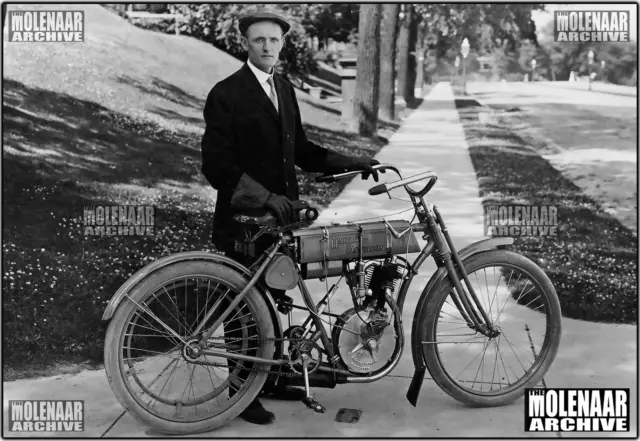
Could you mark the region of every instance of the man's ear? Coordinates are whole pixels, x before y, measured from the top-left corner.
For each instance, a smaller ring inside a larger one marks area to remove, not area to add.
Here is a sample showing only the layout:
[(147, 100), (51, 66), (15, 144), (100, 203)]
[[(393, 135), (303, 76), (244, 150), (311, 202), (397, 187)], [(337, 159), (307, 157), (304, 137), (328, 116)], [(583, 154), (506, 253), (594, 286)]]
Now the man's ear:
[(240, 42), (242, 47), (244, 51), (248, 51), (248, 42), (247, 38), (243, 35), (241, 35), (240, 38)]

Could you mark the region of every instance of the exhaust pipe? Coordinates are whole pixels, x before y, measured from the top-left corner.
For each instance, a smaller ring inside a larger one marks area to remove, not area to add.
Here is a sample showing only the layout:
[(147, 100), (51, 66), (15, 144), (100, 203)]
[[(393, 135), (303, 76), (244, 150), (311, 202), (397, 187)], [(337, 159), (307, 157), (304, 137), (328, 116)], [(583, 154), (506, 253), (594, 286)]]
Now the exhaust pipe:
[[(333, 372), (329, 372), (319, 369), (318, 370), (309, 374), (309, 387), (314, 387), (334, 389), (337, 384), (343, 384), (347, 382), (346, 377), (342, 374), (336, 374), (335, 380)], [(305, 383), (303, 375), (293, 377), (287, 377), (285, 381), (287, 385), (293, 386), (304, 387)]]

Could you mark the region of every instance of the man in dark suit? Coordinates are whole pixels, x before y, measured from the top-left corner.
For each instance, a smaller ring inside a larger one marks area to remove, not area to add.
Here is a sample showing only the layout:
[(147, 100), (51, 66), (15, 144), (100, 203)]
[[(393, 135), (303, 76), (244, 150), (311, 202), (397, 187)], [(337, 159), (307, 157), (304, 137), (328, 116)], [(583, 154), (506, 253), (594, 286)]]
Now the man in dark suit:
[[(244, 46), (248, 53), (248, 61), (241, 69), (215, 85), (207, 97), (204, 113), (206, 127), (202, 142), (202, 171), (209, 182), (218, 192), (213, 224), (212, 240), (216, 248), (247, 266), (252, 262), (235, 248), (235, 243), (244, 233), (232, 219), (233, 214), (244, 209), (264, 209), (272, 212), (282, 225), (297, 220), (297, 210), (301, 208), (295, 165), (308, 172), (331, 174), (349, 171), (363, 171), (362, 178), (367, 179), (372, 175), (378, 180), (377, 172), (371, 167), (379, 161), (345, 156), (319, 146), (308, 140), (303, 129), (300, 112), (294, 89), (291, 84), (273, 72), (284, 42), (284, 37), (291, 25), (280, 16), (269, 12), (258, 12), (241, 17), (239, 24)], [(241, 416), (246, 420), (260, 425), (274, 421), (274, 415), (263, 408), (257, 398)], [(268, 383), (263, 391), (269, 393), (273, 398), (302, 400), (305, 391), (286, 386), (274, 388)], [(256, 257), (263, 253), (263, 249), (256, 249)], [(274, 296), (284, 294), (271, 291)]]

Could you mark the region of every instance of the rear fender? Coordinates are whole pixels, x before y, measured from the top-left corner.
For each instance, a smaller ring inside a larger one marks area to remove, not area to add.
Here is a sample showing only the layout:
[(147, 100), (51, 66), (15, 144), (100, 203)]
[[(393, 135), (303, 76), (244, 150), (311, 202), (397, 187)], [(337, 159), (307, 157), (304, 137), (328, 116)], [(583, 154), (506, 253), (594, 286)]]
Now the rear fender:
[[(134, 287), (153, 273), (161, 269), (173, 264), (190, 260), (210, 261), (224, 265), (234, 269), (246, 276), (248, 282), (252, 276), (249, 270), (238, 262), (222, 254), (212, 252), (196, 251), (173, 254), (159, 259), (147, 265), (134, 274), (118, 289), (109, 302), (102, 316), (102, 321), (109, 321), (122, 301)], [(268, 294), (268, 290), (259, 282), (255, 286), (267, 303), (274, 325), (276, 338), (282, 338), (282, 324), (272, 297)]]
[[(427, 368), (423, 357), (422, 346), (417, 337), (418, 333), (417, 330), (421, 315), (427, 301), (437, 290), (447, 277), (447, 271), (445, 267), (440, 267), (432, 276), (426, 286), (418, 301), (415, 311), (412, 324), (411, 345), (415, 372), (407, 393), (407, 398), (412, 405), (416, 406), (420, 390)], [(480, 252), (496, 249), (513, 244), (514, 239), (509, 237), (502, 238), (490, 238), (475, 242), (462, 249), (458, 253), (460, 259), (463, 263), (470, 257)]]

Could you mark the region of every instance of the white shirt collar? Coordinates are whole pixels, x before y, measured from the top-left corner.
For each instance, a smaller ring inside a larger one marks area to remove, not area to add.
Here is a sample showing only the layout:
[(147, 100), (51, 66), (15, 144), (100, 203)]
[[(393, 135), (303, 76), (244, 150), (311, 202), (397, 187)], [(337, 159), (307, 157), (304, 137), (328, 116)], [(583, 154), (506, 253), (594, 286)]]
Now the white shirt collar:
[(249, 59), (247, 63), (247, 64), (258, 80), (260, 84), (262, 84), (266, 83), (269, 78), (273, 76), (273, 74), (268, 74), (253, 65)]

